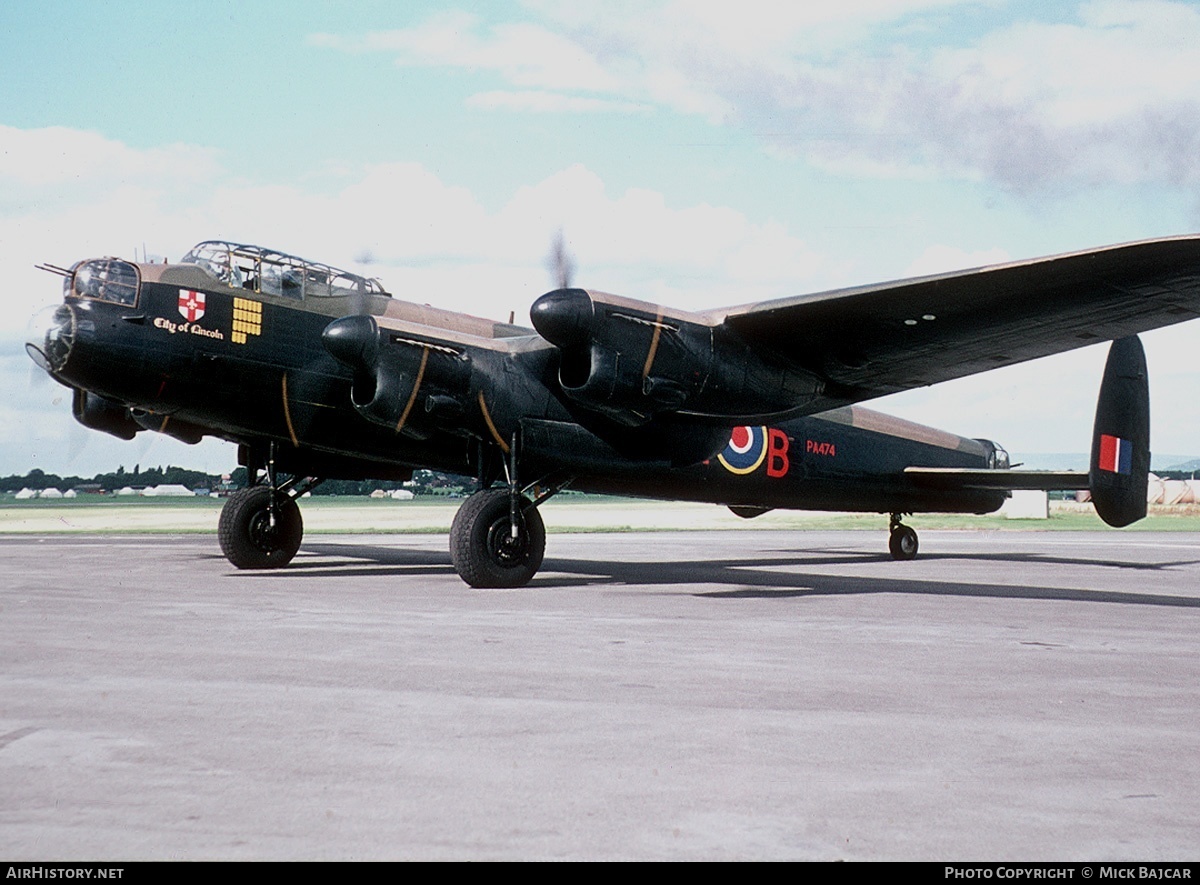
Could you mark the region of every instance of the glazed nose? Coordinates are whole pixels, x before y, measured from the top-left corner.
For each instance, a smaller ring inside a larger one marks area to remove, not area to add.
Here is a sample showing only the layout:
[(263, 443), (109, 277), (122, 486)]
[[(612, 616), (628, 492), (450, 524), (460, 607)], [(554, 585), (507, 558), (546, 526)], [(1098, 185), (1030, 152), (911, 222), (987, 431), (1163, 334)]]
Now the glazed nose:
[(61, 304), (44, 308), (33, 315), (27, 327), (25, 348), (28, 354), (42, 369), (52, 374), (61, 370), (66, 363), (75, 340), (76, 326), (76, 318), (73, 310), (69, 305)]

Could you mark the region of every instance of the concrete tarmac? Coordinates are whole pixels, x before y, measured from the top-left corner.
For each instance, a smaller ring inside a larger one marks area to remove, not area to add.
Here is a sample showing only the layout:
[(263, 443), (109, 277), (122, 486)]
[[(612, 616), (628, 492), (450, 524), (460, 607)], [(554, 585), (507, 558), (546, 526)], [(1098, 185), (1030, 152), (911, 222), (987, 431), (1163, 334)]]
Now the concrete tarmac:
[(923, 532), (921, 559), (901, 564), (887, 558), (885, 532), (741, 532), (551, 535), (544, 569), (528, 589), (471, 591), (451, 571), (444, 536), (309, 536), (291, 568), (239, 574), (223, 560), (213, 537), (0, 537), (0, 859), (641, 859), (1198, 860), (1200, 850), (1200, 539), (1183, 533)]

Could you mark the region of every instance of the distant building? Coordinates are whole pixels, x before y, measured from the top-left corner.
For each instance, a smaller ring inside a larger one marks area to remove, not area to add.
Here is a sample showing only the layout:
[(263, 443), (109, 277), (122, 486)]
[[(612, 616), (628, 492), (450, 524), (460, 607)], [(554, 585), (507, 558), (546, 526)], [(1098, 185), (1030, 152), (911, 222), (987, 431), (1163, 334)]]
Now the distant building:
[(1048, 492), (1039, 490), (1014, 490), (999, 512), (1006, 518), (1013, 519), (1048, 519), (1049, 513)]
[(1151, 473), (1149, 480), (1148, 489), (1148, 503), (1168, 505), (1191, 504), (1200, 503), (1200, 479), (1176, 480), (1162, 479)]
[(149, 487), (142, 491), (142, 495), (148, 497), (191, 497), (195, 495), (190, 489), (180, 484), (163, 484), (157, 486)]

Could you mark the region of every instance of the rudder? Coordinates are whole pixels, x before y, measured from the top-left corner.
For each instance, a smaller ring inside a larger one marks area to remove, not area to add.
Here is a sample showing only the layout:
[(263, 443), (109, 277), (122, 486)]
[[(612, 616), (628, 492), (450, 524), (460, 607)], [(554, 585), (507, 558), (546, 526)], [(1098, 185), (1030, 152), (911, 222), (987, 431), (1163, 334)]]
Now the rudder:
[(1089, 471), (1089, 483), (1096, 512), (1110, 526), (1123, 527), (1143, 518), (1147, 511), (1147, 490), (1150, 459), (1148, 374), (1143, 347), (1137, 335), (1112, 341), (1097, 404)]

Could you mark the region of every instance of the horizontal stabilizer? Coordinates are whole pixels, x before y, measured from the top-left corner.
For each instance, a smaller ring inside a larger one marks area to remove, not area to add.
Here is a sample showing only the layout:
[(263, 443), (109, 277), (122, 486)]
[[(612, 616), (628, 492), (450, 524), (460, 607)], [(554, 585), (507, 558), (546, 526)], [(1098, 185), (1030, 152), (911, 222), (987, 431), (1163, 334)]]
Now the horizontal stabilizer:
[(1089, 490), (1097, 514), (1110, 526), (1124, 527), (1144, 517), (1147, 511), (1147, 488), (1150, 458), (1148, 378), (1143, 347), (1135, 335), (1112, 342), (1098, 399), (1089, 472), (1032, 471), (980, 469), (907, 468), (904, 474), (920, 487), (942, 490), (970, 489), (983, 490)]
[(974, 489), (1004, 491), (1025, 490), (1080, 490), (1089, 488), (1089, 474), (1084, 472), (1038, 471), (1026, 471), (1003, 469), (954, 469), (910, 467), (903, 472), (916, 484), (925, 488), (944, 490), (965, 489)]

